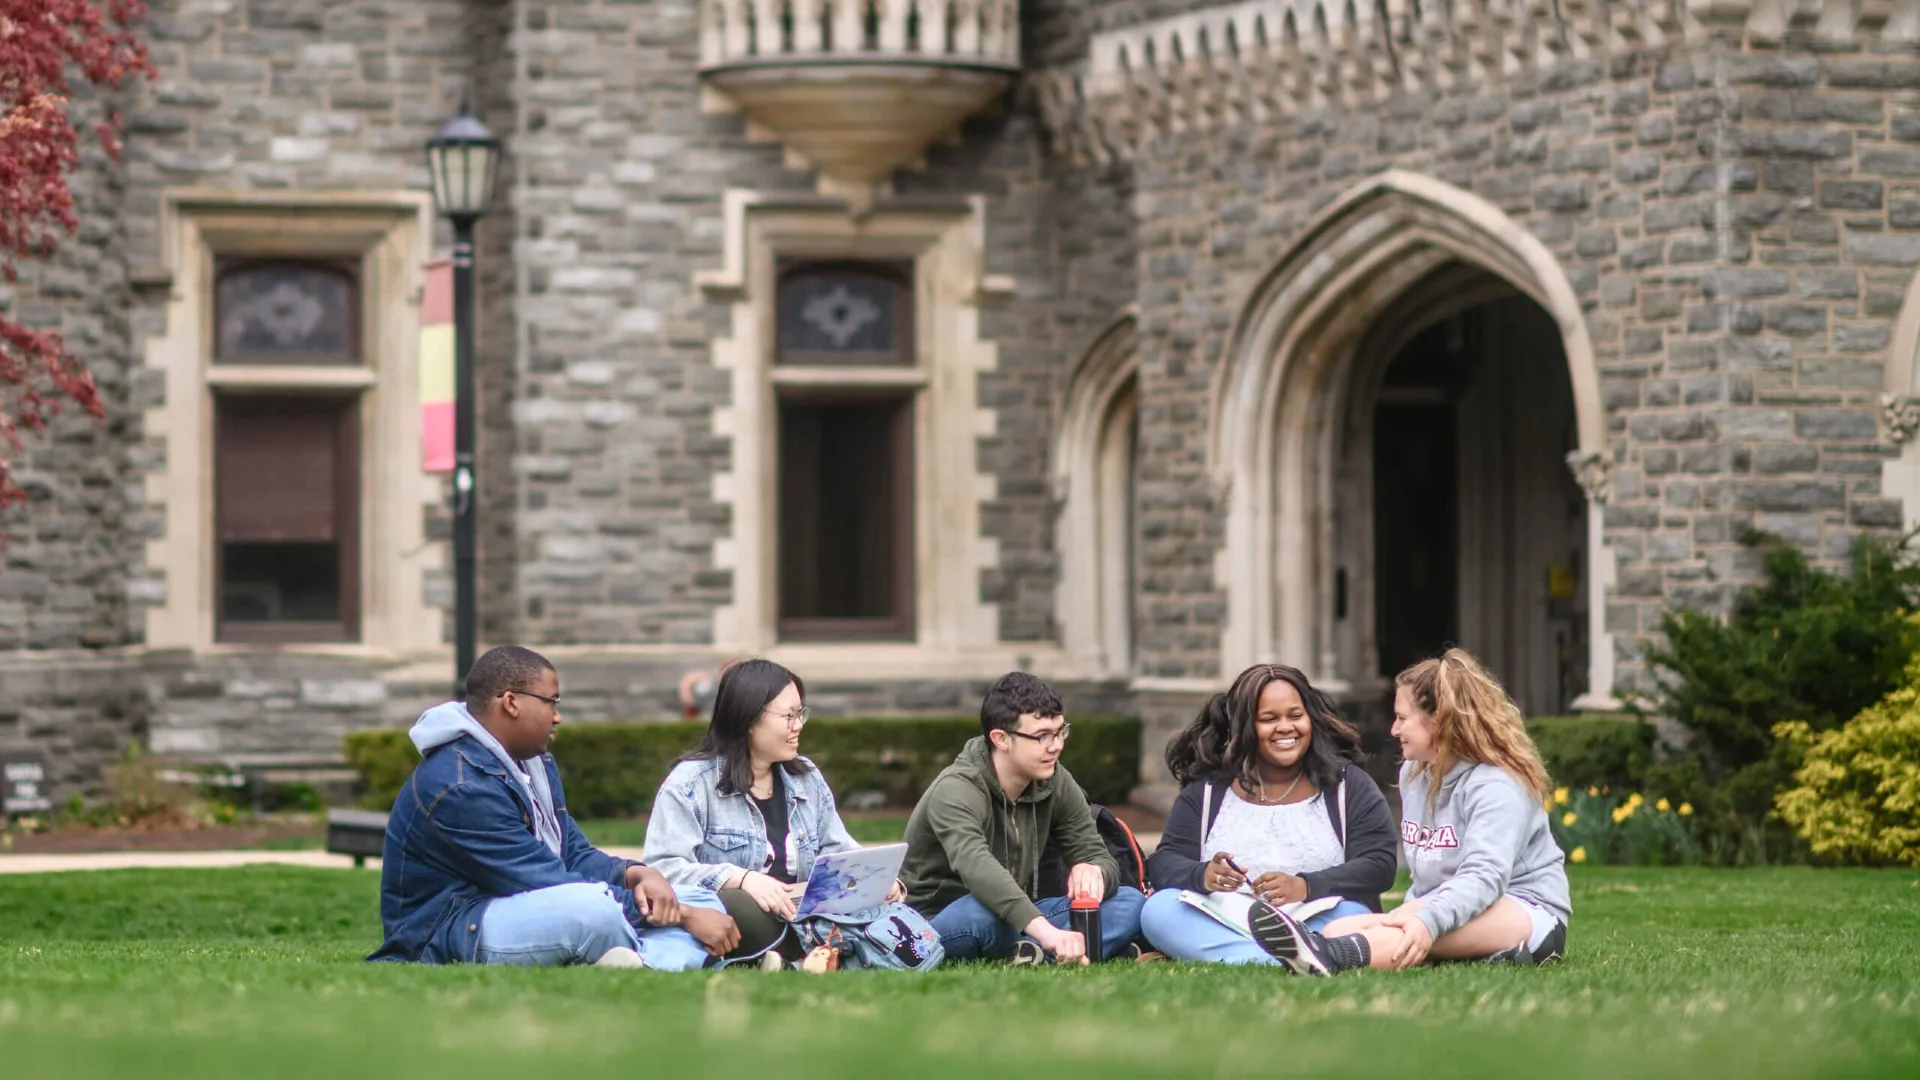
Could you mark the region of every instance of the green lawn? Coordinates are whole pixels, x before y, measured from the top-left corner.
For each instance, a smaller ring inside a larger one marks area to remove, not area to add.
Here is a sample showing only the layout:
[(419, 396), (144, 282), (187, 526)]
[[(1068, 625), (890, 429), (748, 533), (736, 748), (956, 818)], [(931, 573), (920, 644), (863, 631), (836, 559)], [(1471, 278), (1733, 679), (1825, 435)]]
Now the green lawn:
[(1579, 870), (1570, 960), (1550, 970), (1459, 968), (1305, 981), (1262, 970), (1163, 965), (1037, 970), (958, 966), (924, 976), (848, 973), (822, 978), (743, 971), (682, 975), (583, 968), (541, 971), (363, 965), (377, 938), (375, 874), (277, 868), (215, 872), (146, 871), (0, 877), (0, 1075), (10, 1078), (285, 1076), (643, 1077), (948, 1076), (1040, 1075), (1287, 1077), (1302, 1074), (1408, 1078), (1500, 1075), (1561, 1078), (1864, 1076), (1911, 1077), (1920, 1071), (1920, 882), (1912, 871)]

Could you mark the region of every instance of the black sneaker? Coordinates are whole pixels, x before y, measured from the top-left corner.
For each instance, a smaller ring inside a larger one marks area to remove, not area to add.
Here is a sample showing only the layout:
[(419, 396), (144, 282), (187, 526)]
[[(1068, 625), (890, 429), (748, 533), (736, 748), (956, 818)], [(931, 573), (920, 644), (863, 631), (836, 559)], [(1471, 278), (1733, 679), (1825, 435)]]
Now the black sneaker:
[(1036, 942), (1028, 940), (1018, 941), (1011, 963), (1016, 966), (1045, 964), (1047, 958), (1044, 949)]
[(1287, 914), (1264, 900), (1254, 902), (1249, 914), (1249, 928), (1256, 943), (1295, 975), (1332, 975), (1336, 970), (1326, 956), (1325, 942), (1319, 934), (1307, 930)]
[(1536, 949), (1529, 949), (1525, 942), (1482, 959), (1481, 963), (1494, 964), (1511, 964), (1523, 966), (1546, 966), (1559, 962), (1564, 956), (1566, 940), (1566, 926), (1561, 923), (1557, 923)]

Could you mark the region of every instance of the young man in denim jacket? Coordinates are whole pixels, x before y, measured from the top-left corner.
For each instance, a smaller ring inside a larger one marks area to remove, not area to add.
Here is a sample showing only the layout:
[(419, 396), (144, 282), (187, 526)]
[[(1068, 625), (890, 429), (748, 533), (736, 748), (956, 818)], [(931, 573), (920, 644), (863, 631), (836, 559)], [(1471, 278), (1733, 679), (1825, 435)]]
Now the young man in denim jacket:
[(480, 656), (466, 679), (466, 700), (428, 709), (410, 732), (424, 759), (401, 790), (389, 817), (382, 868), (381, 909), (385, 941), (369, 960), (540, 966), (578, 963), (677, 970), (698, 968), (737, 945), (738, 931), (713, 891), (673, 888), (657, 870), (603, 853), (589, 843), (567, 810), (556, 764), (546, 750), (560, 722), (558, 676), (551, 664), (529, 649), (505, 645)]

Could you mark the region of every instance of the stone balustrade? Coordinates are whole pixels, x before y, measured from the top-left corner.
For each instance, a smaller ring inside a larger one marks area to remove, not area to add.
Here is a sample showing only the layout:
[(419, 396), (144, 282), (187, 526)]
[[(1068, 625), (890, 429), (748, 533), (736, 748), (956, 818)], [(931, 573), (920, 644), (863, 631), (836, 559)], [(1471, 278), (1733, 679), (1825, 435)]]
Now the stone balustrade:
[(1018, 68), (1020, 57), (1018, 0), (706, 0), (702, 5), (702, 70), (732, 65), (817, 60), (832, 62), (863, 59)]
[(1896, 50), (1920, 43), (1920, 0), (1305, 0), (1250, 0), (1101, 33), (1092, 39), (1086, 62), (1033, 74), (1043, 118), (1060, 146), (1076, 157), (1100, 161), (1129, 156), (1143, 139), (1162, 134), (1266, 119), (1335, 105), (1363, 105), (1402, 93), (1427, 94), (1500, 82), (1600, 56), (1715, 36), (1764, 47), (1797, 35), (1827, 46), (1860, 41)]

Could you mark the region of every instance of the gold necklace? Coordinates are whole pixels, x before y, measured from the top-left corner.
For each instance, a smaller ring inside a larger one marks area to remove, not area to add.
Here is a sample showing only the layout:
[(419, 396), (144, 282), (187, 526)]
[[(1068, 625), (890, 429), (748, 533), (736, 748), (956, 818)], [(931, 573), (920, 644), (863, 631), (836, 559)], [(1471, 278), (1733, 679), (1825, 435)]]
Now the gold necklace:
[(1283, 802), (1297, 786), (1300, 781), (1304, 776), (1304, 767), (1296, 775), (1294, 779), (1283, 793), (1275, 799), (1269, 799), (1266, 793), (1263, 777), (1255, 777), (1259, 789), (1258, 798), (1263, 805), (1270, 805)]

